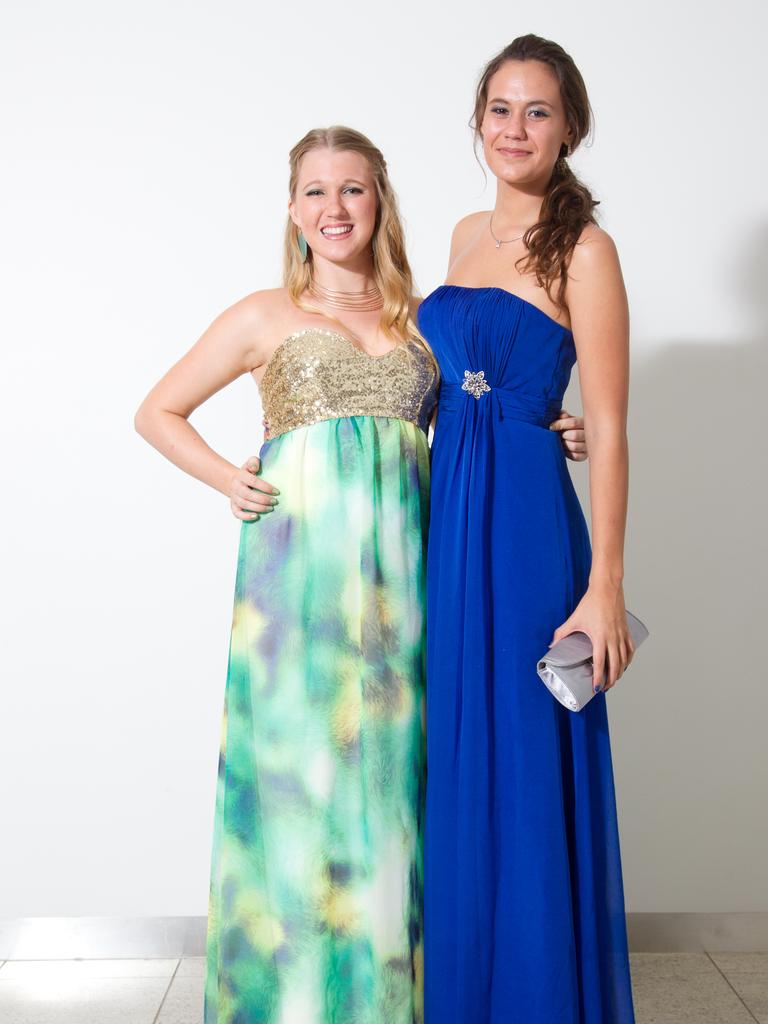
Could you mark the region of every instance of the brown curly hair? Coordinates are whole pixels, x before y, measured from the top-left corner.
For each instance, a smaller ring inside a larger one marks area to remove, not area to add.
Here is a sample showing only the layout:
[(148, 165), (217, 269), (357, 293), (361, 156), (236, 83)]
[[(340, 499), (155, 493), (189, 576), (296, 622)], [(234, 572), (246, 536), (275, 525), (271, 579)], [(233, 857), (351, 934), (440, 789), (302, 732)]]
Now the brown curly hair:
[(586, 186), (575, 176), (566, 159), (592, 131), (593, 115), (584, 81), (572, 58), (557, 43), (532, 34), (527, 34), (516, 38), (488, 62), (481, 75), (476, 90), (474, 111), (469, 123), (474, 132), (475, 148), (482, 142), (481, 126), (487, 102), (490, 78), (508, 61), (539, 61), (549, 65), (558, 81), (567, 123), (572, 133), (572, 144), (562, 146), (546, 191), (539, 220), (526, 231), (522, 241), (529, 252), (517, 261), (522, 272), (534, 272), (538, 285), (544, 288), (558, 308), (564, 309), (568, 267), (574, 248), (585, 225), (596, 221), (593, 211), (598, 204)]

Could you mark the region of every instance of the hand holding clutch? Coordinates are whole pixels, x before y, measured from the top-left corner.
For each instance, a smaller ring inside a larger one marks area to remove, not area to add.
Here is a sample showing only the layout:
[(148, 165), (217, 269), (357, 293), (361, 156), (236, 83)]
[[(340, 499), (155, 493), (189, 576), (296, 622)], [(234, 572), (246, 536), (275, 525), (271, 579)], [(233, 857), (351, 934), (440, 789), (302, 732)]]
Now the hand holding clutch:
[[(555, 643), (537, 663), (537, 673), (553, 695), (563, 706), (573, 711), (580, 711), (595, 694), (593, 684), (592, 644), (588, 635), (582, 632), (573, 632)], [(636, 649), (650, 635), (645, 625), (630, 612), (626, 611), (628, 627)]]

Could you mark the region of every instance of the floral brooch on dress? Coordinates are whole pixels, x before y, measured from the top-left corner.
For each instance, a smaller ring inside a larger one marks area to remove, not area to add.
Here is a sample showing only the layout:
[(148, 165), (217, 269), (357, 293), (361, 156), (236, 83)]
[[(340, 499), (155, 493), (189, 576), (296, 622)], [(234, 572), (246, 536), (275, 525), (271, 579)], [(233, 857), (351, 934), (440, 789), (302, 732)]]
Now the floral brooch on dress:
[(485, 380), (485, 376), (484, 371), (473, 373), (465, 369), (464, 376), (464, 381), (461, 389), (470, 394), (477, 400), (485, 393), (489, 392), (491, 389)]

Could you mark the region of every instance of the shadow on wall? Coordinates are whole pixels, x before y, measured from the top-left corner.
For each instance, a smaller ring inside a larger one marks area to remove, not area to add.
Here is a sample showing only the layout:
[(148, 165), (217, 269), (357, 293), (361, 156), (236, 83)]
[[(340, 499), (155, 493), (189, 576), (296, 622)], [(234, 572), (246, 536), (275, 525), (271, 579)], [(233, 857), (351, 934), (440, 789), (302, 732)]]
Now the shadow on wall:
[[(766, 530), (768, 503), (763, 406), (768, 370), (768, 229), (761, 231), (733, 291), (737, 322), (744, 324), (744, 302), (751, 311), (750, 338), (655, 340), (651, 354), (633, 360), (629, 423), (630, 453), (630, 506), (627, 535), (625, 585), (626, 605), (647, 622), (652, 636), (609, 698), (628, 911), (768, 911), (768, 821), (762, 811), (768, 779), (764, 714), (768, 682), (759, 649), (766, 629)], [(588, 508), (587, 466), (578, 464), (572, 473), (584, 507)]]

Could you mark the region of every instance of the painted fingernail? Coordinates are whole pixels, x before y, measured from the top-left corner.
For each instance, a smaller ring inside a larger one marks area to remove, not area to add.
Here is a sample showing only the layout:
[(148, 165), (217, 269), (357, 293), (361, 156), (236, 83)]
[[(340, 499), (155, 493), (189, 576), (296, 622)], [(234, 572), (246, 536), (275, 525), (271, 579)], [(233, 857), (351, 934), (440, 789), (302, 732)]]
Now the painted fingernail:
[(273, 498), (271, 503), (272, 503), (273, 506), (275, 506), (279, 504), (279, 500), (277, 498)]

